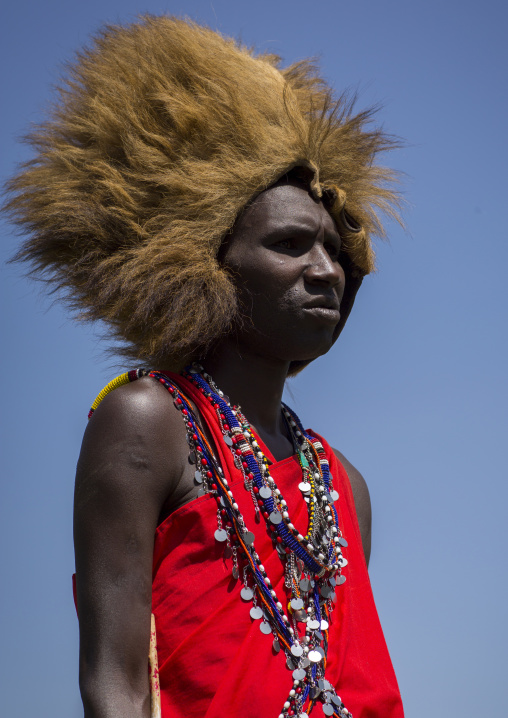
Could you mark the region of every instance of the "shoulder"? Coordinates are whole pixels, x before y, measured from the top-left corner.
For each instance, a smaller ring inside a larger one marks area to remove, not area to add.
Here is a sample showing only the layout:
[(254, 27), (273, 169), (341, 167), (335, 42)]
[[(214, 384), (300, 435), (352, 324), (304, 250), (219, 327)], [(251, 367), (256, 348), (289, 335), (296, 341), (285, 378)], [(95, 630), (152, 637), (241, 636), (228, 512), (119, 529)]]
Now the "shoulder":
[(353, 493), (354, 500), (362, 541), (364, 553), (367, 565), (369, 564), (371, 549), (371, 538), (372, 514), (370, 496), (367, 484), (363, 476), (347, 459), (341, 452), (334, 448), (332, 450), (344, 467), (348, 475)]
[(105, 428), (111, 433), (119, 434), (123, 431), (136, 432), (146, 435), (150, 435), (154, 441), (162, 436), (173, 433), (175, 428), (183, 425), (181, 414), (176, 410), (172, 397), (168, 391), (161, 383), (150, 377), (144, 377), (118, 387), (106, 395), (94, 412), (88, 424), (86, 432), (96, 433)]
[(186, 455), (186, 433), (180, 412), (176, 410), (169, 392), (158, 382), (146, 377), (114, 389), (102, 400), (89, 421), (84, 436), (77, 472), (77, 490), (84, 483), (100, 484), (113, 490), (134, 492), (141, 490), (155, 492), (154, 501), (164, 502), (183, 471)]

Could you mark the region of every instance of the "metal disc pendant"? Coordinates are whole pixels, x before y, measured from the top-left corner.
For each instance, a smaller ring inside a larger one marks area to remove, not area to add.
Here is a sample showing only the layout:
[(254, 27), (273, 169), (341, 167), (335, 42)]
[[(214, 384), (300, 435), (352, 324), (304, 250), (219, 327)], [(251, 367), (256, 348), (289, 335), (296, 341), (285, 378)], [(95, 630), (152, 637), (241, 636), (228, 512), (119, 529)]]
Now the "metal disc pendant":
[(341, 568), (345, 567), (348, 563), (348, 560), (344, 557), (343, 556), (339, 558), (338, 563)]
[(231, 447), (233, 444), (232, 438), (227, 434), (225, 434), (224, 436), (223, 434), (223, 439), (226, 444)]
[(277, 511), (273, 511), (270, 515), (270, 520), (272, 524), (277, 525), (281, 523), (282, 521), (282, 515)]
[(308, 619), (308, 615), (304, 609), (299, 610), (295, 611), (294, 616), (298, 622), (305, 623), (306, 623)]
[(198, 491), (197, 494), (197, 496), (198, 498), (206, 494), (206, 493), (203, 487), (201, 486)]
[(307, 482), (301, 482), (298, 487), (303, 493), (306, 493), (311, 491), (311, 484)]
[(260, 629), (263, 634), (267, 635), (271, 634), (272, 630), (270, 624), (264, 620), (265, 621), (262, 621), (260, 625)]
[(335, 502), (336, 501), (339, 499), (339, 494), (336, 490), (332, 490), (330, 493), (331, 496), (333, 501)]
[(342, 706), (342, 702), (339, 696), (332, 694), (331, 699), (334, 704), (338, 707), (341, 708)]
[(341, 546), (346, 547), (348, 546), (348, 544), (347, 540), (343, 537), (339, 537), (338, 540), (338, 542)]
[(227, 532), (223, 529), (217, 529), (214, 534), (216, 540), (220, 542), (223, 542), (227, 540)]
[(243, 534), (243, 539), (245, 543), (249, 546), (251, 546), (254, 542), (255, 538), (254, 533), (248, 531)]
[(320, 629), (324, 631), (328, 630), (329, 626), (329, 624), (326, 620), (322, 619), (321, 622)]
[(295, 670), (296, 666), (296, 662), (294, 661), (292, 657), (288, 656), (286, 662), (287, 668), (292, 671)]
[(320, 625), (319, 621), (315, 620), (311, 620), (307, 622), (307, 626), (312, 630), (319, 630), (320, 626)]
[(202, 485), (203, 479), (202, 475), (200, 471), (196, 471), (194, 477), (195, 482)]
[(302, 646), (298, 644), (294, 644), (291, 648), (291, 652), (293, 656), (298, 657), (299, 657), (303, 654), (303, 650)]
[(306, 677), (306, 672), (303, 668), (299, 668), (293, 671), (293, 679), (301, 681), (302, 680)]
[(341, 585), (346, 582), (346, 577), (347, 576), (341, 575), (336, 580), (337, 585)]
[(306, 655), (300, 662), (300, 667), (304, 669), (308, 668), (310, 665), (310, 661), (308, 657)]
[(244, 601), (251, 601), (254, 595), (254, 591), (249, 587), (244, 586), (241, 591), (240, 593), (241, 597)]
[(317, 700), (321, 693), (321, 691), (317, 685), (315, 685), (310, 687), (310, 689), (309, 694), (312, 700)]
[(279, 653), (280, 651), (280, 644), (277, 638), (275, 638), (273, 642), (273, 643), (272, 647), (275, 653)]
[(323, 598), (328, 599), (330, 596), (332, 592), (332, 588), (328, 585), (325, 584), (325, 585), (320, 588), (320, 593)]
[(311, 584), (309, 579), (301, 579), (299, 583), (299, 586), (302, 592), (309, 592), (311, 589)]
[(324, 703), (322, 707), (323, 713), (327, 716), (331, 716), (335, 713), (335, 709), (333, 705), (330, 703)]
[(310, 662), (314, 663), (318, 663), (322, 660), (322, 656), (317, 650), (313, 650), (308, 653), (308, 658)]
[(297, 611), (303, 608), (304, 604), (302, 599), (300, 598), (295, 598), (290, 601), (291, 608), (295, 611)]
[(195, 452), (190, 452), (189, 457), (188, 456), (189, 463), (194, 464), (196, 463), (196, 456)]
[(264, 499), (271, 498), (272, 496), (272, 491), (266, 486), (262, 486), (259, 492), (260, 497)]
[(233, 578), (237, 580), (239, 577), (239, 571), (237, 566), (234, 566), (232, 570), (232, 574)]
[(253, 606), (250, 610), (250, 615), (253, 620), (255, 620), (259, 619), (263, 617), (263, 612), (260, 606)]

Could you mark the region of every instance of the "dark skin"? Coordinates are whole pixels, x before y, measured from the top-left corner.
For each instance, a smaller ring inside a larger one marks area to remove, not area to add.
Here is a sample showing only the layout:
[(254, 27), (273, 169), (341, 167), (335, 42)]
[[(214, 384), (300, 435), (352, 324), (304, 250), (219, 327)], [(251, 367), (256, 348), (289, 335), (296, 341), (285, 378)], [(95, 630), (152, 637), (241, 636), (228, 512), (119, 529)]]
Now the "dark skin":
[[(147, 674), (151, 605), (152, 556), (156, 526), (170, 513), (195, 498), (194, 468), (189, 464), (185, 426), (166, 389), (147, 377), (113, 391), (100, 404), (87, 428), (77, 469), (74, 524), (80, 639), (80, 685), (86, 718), (149, 718), (150, 708)], [(314, 200), (304, 186), (291, 182), (278, 184), (261, 194), (239, 219), (221, 254), (221, 263), (230, 270), (238, 286), (245, 319), (232, 334), (219, 341), (202, 363), (233, 403), (239, 404), (254, 428), (278, 461), (295, 453), (279, 408), (291, 360), (312, 360), (329, 351), (339, 333), (339, 306), (346, 286), (340, 255), (341, 240), (333, 221), (323, 204)], [(351, 480), (367, 564), (370, 556), (371, 510), (368, 490), (362, 475), (336, 450)]]

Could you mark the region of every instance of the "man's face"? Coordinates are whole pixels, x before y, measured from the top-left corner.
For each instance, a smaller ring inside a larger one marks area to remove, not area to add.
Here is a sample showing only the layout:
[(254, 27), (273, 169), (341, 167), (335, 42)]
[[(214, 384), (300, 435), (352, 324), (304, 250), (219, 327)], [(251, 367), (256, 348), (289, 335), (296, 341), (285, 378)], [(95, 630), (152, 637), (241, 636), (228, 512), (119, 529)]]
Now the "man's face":
[(315, 201), (304, 186), (293, 183), (280, 183), (263, 192), (239, 218), (222, 254), (221, 263), (230, 270), (238, 290), (243, 315), (246, 319), (237, 331), (238, 346), (278, 360), (291, 361), (309, 361), (327, 352), (338, 336), (339, 308), (345, 285), (344, 272), (339, 262), (341, 240), (334, 222), (322, 203)]

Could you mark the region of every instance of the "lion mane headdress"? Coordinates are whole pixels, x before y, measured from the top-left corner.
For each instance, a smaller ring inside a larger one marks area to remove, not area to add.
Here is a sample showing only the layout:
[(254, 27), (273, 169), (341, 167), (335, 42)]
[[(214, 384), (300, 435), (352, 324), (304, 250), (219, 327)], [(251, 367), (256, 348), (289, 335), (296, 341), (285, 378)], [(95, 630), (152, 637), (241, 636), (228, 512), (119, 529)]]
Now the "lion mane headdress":
[(125, 347), (124, 353), (157, 366), (163, 359), (176, 367), (200, 353), (231, 328), (239, 310), (234, 280), (217, 260), (219, 248), (241, 212), (257, 195), (293, 170), (303, 174), (314, 197), (328, 196), (329, 209), (342, 236), (351, 274), (361, 277), (375, 268), (371, 237), (384, 234), (379, 211), (397, 216), (398, 196), (392, 187), (394, 173), (373, 163), (377, 153), (394, 147), (398, 143), (370, 124), (372, 111), (353, 113), (353, 101), (344, 95), (337, 100), (308, 60), (281, 69), (279, 57), (255, 52), (203, 26), (174, 17), (146, 15), (130, 26), (105, 26), (89, 47), (77, 55), (47, 122), (41, 124), (27, 137), (36, 154), (8, 184), (7, 212), (29, 235), (14, 259), (30, 261), (34, 275), (48, 279), (82, 318), (105, 321)]

